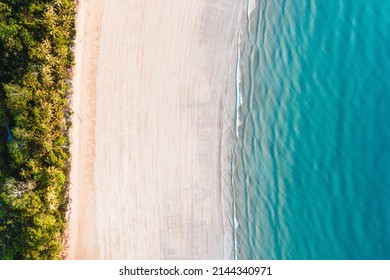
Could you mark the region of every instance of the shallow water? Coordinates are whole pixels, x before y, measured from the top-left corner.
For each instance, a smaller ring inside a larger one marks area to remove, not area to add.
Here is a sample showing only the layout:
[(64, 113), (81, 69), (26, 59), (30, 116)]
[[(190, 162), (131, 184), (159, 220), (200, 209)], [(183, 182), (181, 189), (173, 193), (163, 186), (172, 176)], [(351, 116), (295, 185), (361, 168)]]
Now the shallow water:
[(241, 84), (242, 103), (239, 109), (240, 122), (233, 161), (236, 211), (238, 225), (236, 234), (237, 254), (239, 259), (390, 259), (390, 81), (390, 1), (377, 0), (285, 1), (281, 0), (265, 1), (252, 1), (247, 9), (253, 10), (250, 23), (240, 31), (248, 38), (245, 44), (245, 56), (241, 57), (241, 71), (245, 74)]

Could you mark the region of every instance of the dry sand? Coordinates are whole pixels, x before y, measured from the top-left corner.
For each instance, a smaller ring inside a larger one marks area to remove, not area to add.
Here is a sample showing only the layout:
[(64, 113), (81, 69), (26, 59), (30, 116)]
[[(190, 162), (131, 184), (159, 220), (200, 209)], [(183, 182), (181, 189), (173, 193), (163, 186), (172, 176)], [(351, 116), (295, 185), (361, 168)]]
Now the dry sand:
[(243, 4), (241, 0), (199, 0), (195, 1), (173, 0), (91, 0), (80, 2), (77, 21), (76, 64), (74, 82), (74, 116), (71, 183), (70, 243), (68, 259), (219, 259), (231, 256), (225, 251), (221, 193), (221, 161), (222, 113), (225, 106), (225, 96), (229, 94), (228, 85), (232, 83), (232, 58), (236, 52), (235, 32), (240, 9)]

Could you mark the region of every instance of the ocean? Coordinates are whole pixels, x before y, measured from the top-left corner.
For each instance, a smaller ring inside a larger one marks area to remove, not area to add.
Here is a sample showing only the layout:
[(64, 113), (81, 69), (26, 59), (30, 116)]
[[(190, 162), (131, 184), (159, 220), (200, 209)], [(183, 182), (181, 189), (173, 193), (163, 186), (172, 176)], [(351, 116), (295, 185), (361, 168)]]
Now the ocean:
[(239, 58), (239, 67), (243, 77), (238, 80), (237, 131), (232, 159), (234, 194), (235, 258), (243, 259), (390, 259), (390, 0), (331, 0), (327, 1), (307, 0), (259, 0), (248, 2), (248, 23), (240, 30), (242, 54)]

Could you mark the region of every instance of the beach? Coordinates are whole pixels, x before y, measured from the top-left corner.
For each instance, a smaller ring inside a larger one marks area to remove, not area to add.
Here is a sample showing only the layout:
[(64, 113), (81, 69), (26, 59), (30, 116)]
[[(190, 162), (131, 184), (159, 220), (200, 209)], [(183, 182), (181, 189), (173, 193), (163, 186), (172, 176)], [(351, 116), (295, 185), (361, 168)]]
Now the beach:
[(78, 6), (74, 80), (72, 144), (71, 199), (69, 218), (69, 238), (68, 259), (216, 259), (231, 258), (231, 237), (227, 235), (228, 222), (225, 211), (221, 174), (225, 158), (221, 153), (226, 110), (230, 110), (231, 100), (227, 101), (235, 83), (234, 69), (237, 50), (237, 27), (242, 1), (119, 0), (115, 1), (79, 1)]

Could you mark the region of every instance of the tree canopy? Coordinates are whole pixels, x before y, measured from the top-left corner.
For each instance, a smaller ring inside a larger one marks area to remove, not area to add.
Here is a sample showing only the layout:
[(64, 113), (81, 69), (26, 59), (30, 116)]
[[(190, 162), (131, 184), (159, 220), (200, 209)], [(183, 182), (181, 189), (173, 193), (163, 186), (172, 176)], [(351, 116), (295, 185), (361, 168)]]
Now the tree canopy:
[(71, 72), (73, 64), (73, 46), (75, 34), (75, 4), (73, 0), (0, 0), (0, 259), (62, 259), (64, 250), (64, 235), (66, 228), (66, 212), (68, 207), (69, 163), (69, 130), (71, 126), (70, 117), (72, 113), (68, 98), (71, 94)]

